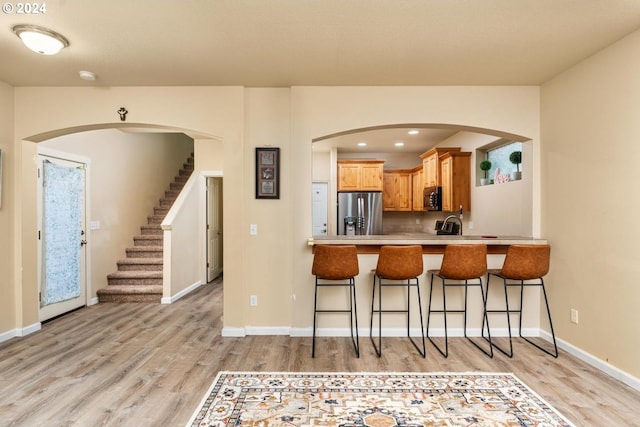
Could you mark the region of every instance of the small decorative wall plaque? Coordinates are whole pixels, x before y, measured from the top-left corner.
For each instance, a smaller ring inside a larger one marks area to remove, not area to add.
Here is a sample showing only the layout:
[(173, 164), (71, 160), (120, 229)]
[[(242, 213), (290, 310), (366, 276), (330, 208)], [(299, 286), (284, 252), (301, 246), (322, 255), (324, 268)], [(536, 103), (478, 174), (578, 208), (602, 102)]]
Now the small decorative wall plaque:
[(279, 199), (280, 193), (280, 180), (279, 165), (280, 161), (279, 148), (275, 147), (256, 147), (256, 185), (255, 187), (256, 199)]

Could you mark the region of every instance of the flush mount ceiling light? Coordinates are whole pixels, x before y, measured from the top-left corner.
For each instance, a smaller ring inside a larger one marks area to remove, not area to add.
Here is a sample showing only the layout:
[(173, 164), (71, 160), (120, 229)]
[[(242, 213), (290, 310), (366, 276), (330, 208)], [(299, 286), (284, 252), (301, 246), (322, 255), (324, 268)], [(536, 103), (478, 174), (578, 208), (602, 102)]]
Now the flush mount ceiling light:
[(55, 55), (62, 49), (70, 45), (69, 44), (68, 40), (63, 36), (49, 29), (35, 25), (17, 25), (13, 27), (13, 31), (29, 49), (37, 53), (45, 55)]
[(358, 142), (357, 145), (361, 147), (367, 146), (367, 143), (365, 142)]
[(414, 129), (415, 130), (412, 130), (408, 131), (408, 134), (413, 135), (419, 134), (419, 131)]
[(96, 79), (96, 74), (90, 71), (88, 71), (82, 70), (84, 71), (79, 71), (79, 75), (81, 79), (88, 81), (95, 81)]
[(398, 141), (393, 144), (397, 147), (401, 147), (404, 146), (404, 142), (402, 141)]

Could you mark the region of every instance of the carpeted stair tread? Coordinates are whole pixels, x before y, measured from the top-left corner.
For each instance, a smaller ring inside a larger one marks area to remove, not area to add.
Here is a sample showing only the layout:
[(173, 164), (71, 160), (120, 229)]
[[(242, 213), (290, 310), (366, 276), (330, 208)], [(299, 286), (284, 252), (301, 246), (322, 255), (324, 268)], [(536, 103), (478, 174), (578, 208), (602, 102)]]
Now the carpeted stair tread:
[(144, 225), (140, 227), (141, 233), (143, 235), (163, 235), (163, 231), (160, 225), (159, 224), (155, 224), (153, 225)]
[(162, 271), (149, 271), (138, 270), (134, 271), (117, 271), (113, 273), (108, 274), (107, 277), (109, 279), (155, 279), (163, 277)]
[(139, 257), (137, 258), (125, 258), (117, 261), (118, 271), (162, 271), (163, 267), (163, 258)]
[(135, 247), (143, 246), (148, 247), (161, 247), (163, 242), (163, 234), (144, 234), (142, 235), (138, 235), (133, 237)]

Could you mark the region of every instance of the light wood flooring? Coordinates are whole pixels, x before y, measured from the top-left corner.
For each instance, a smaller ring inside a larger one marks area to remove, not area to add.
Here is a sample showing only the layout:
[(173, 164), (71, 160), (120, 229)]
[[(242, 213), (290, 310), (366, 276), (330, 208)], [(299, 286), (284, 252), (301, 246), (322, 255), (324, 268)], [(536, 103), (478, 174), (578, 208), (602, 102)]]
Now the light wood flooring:
[(185, 426), (219, 370), (274, 371), (449, 371), (458, 372), (475, 371), (512, 372), (578, 426), (640, 426), (640, 393), (564, 352), (555, 360), (520, 340), (516, 342), (514, 359), (509, 359), (500, 353), (491, 360), (462, 338), (450, 339), (450, 358), (444, 359), (428, 344), (426, 360), (421, 358), (406, 338), (383, 338), (383, 358), (376, 357), (368, 337), (361, 337), (361, 358), (355, 358), (349, 338), (318, 338), (315, 359), (311, 359), (311, 338), (293, 338), (286, 336), (252, 336), (244, 338), (225, 338), (221, 336), (222, 283), (213, 283), (202, 287), (171, 305), (126, 303), (122, 304), (100, 304), (79, 310), (43, 325), (42, 330), (23, 338), (15, 338), (0, 344), (0, 426)]

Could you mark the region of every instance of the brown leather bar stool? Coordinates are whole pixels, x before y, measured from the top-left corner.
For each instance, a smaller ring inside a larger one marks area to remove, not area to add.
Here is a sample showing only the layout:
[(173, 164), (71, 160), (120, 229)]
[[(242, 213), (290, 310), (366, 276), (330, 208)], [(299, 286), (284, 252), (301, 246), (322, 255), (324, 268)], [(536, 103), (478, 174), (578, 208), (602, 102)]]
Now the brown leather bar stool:
[[(549, 272), (550, 258), (550, 245), (513, 245), (508, 248), (502, 269), (492, 269), (488, 271), (487, 298), (489, 293), (491, 276), (495, 276), (503, 280), (505, 300), (505, 309), (487, 310), (485, 301), (485, 312), (489, 314), (494, 313), (506, 313), (509, 336), (509, 352), (494, 344), (496, 348), (509, 357), (513, 357), (513, 349), (510, 314), (519, 314), (518, 335), (529, 343), (546, 353), (556, 358), (559, 356), (546, 292), (543, 277)], [(543, 292), (549, 324), (553, 340), (553, 352), (541, 346), (522, 335), (522, 315), (524, 288), (533, 286), (541, 287)], [(508, 287), (520, 287), (520, 305), (518, 309), (509, 308)]]
[[(423, 358), (426, 357), (426, 352), (421, 299), (418, 277), (423, 271), (422, 247), (418, 244), (408, 246), (385, 246), (381, 247), (373, 279), (373, 291), (371, 307), (370, 337), (377, 355), (381, 358), (382, 342), (382, 313), (405, 313), (407, 317), (407, 336)], [(382, 287), (407, 287), (407, 300), (406, 309), (382, 309)], [(413, 286), (417, 291), (417, 297), (420, 320), (420, 327), (422, 338), (422, 348), (420, 348), (410, 334), (411, 300), (410, 291)], [(378, 313), (378, 345), (373, 338), (373, 325), (374, 313)], [(378, 308), (375, 310), (376, 284), (378, 289)]]
[[(319, 245), (314, 247), (314, 256), (312, 268), (312, 273), (315, 277), (314, 314), (312, 348), (312, 357), (315, 357), (316, 322), (318, 313), (350, 313), (350, 325), (351, 337), (357, 358), (359, 355), (359, 339), (358, 334), (355, 277), (359, 272), (356, 245)], [(349, 287), (349, 309), (318, 309), (318, 290), (322, 287)]]
[[(465, 245), (448, 245), (445, 250), (440, 270), (429, 270), (428, 272), (431, 276), (427, 323), (427, 337), (444, 357), (448, 357), (448, 347), (447, 314), (452, 313), (464, 314), (464, 337), (488, 356), (493, 357), (493, 352), (487, 316), (484, 310), (486, 302), (486, 298), (481, 278), (487, 273), (487, 246), (483, 244), (467, 244)], [(478, 286), (481, 292), (483, 313), (483, 329), (486, 320), (487, 327), (489, 350), (484, 349), (467, 335), (467, 324), (468, 290), (469, 286)], [(429, 335), (429, 326), (431, 313), (442, 313), (444, 318), (445, 342), (444, 352)], [(447, 307), (446, 296), (447, 287), (464, 287), (464, 309), (451, 310)], [(443, 310), (432, 310), (433, 290), (433, 281), (436, 276), (442, 280)]]

